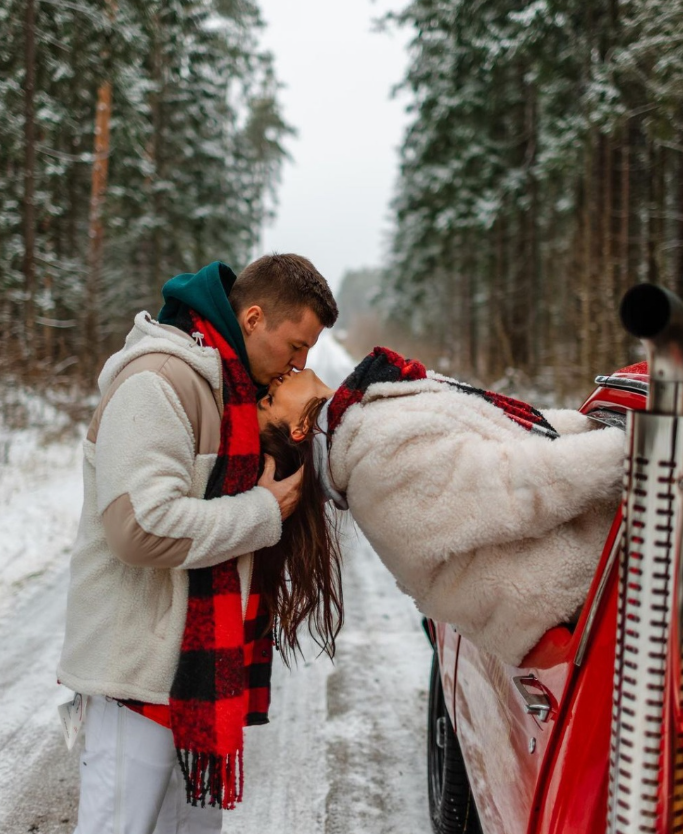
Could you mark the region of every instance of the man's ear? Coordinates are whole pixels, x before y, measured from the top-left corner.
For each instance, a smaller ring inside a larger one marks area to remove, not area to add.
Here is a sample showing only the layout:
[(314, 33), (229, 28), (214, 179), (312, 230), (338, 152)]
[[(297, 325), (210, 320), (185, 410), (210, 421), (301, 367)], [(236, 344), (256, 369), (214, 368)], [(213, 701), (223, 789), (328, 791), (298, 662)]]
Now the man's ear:
[(257, 305), (252, 305), (244, 311), (240, 318), (240, 323), (246, 335), (252, 334), (259, 324), (265, 321), (265, 317), (262, 308)]

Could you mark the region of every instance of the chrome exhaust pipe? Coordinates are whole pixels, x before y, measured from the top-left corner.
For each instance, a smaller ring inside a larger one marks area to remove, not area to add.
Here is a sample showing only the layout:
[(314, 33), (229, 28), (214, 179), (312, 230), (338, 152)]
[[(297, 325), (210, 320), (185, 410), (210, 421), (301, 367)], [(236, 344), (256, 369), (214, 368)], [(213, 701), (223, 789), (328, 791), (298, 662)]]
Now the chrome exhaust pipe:
[(657, 285), (644, 283), (634, 286), (625, 293), (620, 306), (620, 317), (627, 332), (641, 340), (646, 348), (650, 377), (650, 386), (648, 400), (648, 411), (669, 414), (683, 414), (683, 302), (673, 293)]
[[(628, 413), (628, 438), (623, 505), (624, 523), (620, 562), (617, 634), (613, 699), (607, 829), (610, 834), (660, 834), (683, 822), (677, 797), (661, 797), (665, 779), (678, 782), (680, 735), (672, 723), (669, 708), (672, 689), (680, 696), (682, 682), (673, 680), (672, 657), (681, 656), (681, 617), (683, 613), (681, 573), (681, 526), (683, 519), (683, 302), (671, 292), (655, 285), (643, 284), (630, 288), (619, 307), (625, 330), (642, 340), (647, 352), (650, 378), (647, 411)], [(667, 750), (661, 748), (665, 737), (672, 741)]]

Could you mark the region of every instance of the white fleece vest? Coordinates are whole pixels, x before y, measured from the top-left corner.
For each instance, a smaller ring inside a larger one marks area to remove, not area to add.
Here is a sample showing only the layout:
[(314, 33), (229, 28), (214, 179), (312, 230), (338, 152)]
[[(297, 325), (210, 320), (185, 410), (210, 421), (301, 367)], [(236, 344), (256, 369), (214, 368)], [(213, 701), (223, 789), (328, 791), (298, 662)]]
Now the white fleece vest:
[[(84, 505), (72, 556), (65, 639), (57, 677), (74, 691), (166, 704), (177, 664), (187, 609), (188, 571), (237, 557), (244, 601), (248, 595), (253, 551), (275, 544), (281, 536), (281, 517), (277, 501), (269, 491), (258, 486), (243, 494), (207, 500), (203, 498), (218, 448), (198, 455), (194, 425), (219, 437), (221, 373), (216, 351), (198, 346), (181, 331), (155, 323), (145, 312), (138, 315), (123, 350), (111, 357), (99, 378), (105, 405), (98, 415), (96, 438), (90, 433), (84, 444)], [(210, 396), (204, 412), (189, 418), (183, 406), (195, 386), (208, 383), (216, 394), (216, 402)], [(159, 359), (152, 367), (126, 376), (122, 372), (152, 355)], [(110, 398), (106, 396), (112, 386), (116, 389)]]

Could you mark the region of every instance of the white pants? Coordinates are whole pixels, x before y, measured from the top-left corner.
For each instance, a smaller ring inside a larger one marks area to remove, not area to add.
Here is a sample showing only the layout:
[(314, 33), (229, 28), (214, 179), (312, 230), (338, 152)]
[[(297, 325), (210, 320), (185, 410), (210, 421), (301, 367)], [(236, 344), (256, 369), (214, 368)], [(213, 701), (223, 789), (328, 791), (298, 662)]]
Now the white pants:
[(89, 696), (85, 724), (85, 746), (80, 765), (81, 782), (78, 823), (74, 834), (219, 834), (222, 826), (222, 812), (220, 808), (194, 807), (187, 803), (184, 782), (177, 760), (170, 730), (102, 696)]

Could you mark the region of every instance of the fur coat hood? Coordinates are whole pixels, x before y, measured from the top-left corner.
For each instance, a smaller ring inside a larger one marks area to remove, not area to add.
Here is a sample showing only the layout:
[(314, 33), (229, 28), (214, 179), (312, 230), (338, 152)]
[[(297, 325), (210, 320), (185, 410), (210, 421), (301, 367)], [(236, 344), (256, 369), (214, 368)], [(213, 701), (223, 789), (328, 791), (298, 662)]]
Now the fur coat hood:
[(624, 434), (619, 428), (596, 429), (593, 421), (574, 410), (547, 410), (543, 414), (561, 436), (555, 440), (529, 433), (484, 399), (457, 391), (433, 373), (425, 380), (370, 385), (362, 400), (347, 410), (335, 432), (330, 449), (330, 469), (336, 487), (345, 494), (355, 520), (405, 593), (410, 594), (426, 617), (453, 624), (471, 643), (517, 666), (548, 628), (573, 618), (585, 597), (618, 503), (623, 472)]

